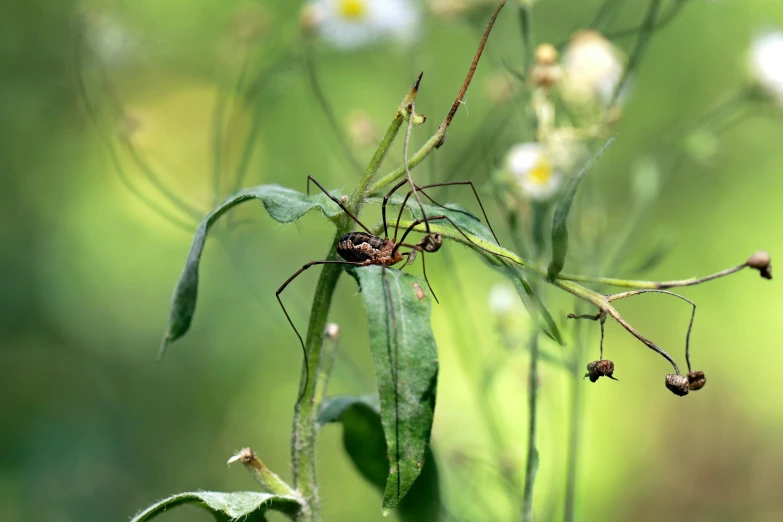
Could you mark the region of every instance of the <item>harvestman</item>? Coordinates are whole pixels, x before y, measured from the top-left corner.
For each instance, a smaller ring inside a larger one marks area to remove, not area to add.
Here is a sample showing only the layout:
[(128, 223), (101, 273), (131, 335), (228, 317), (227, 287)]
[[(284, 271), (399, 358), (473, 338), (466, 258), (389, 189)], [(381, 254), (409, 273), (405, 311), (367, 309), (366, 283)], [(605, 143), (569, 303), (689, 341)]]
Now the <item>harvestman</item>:
[[(409, 198), (414, 191), (423, 195), (436, 206), (447, 209), (421, 190), (434, 187), (453, 185), (470, 185), (479, 204), (483, 215), (495, 240), (499, 243), (488, 219), (482, 203), (471, 181), (446, 182), (420, 186), (414, 185), (414, 190), (410, 190), (402, 201), (392, 240), (388, 238), (388, 226), (386, 216), (386, 207), (391, 196), (409, 180), (402, 180), (385, 195), (382, 205), (382, 214), (384, 234), (383, 238), (376, 236), (352, 213), (344, 205), (341, 201), (332, 195), (312, 176), (308, 176), (308, 191), (311, 181), (334, 202), (356, 223), (365, 231), (348, 232), (338, 240), (336, 251), (343, 260), (326, 260), (312, 261), (304, 265), (285, 281), (276, 292), (277, 299), (289, 323), (298, 337), (303, 351), (306, 371), (308, 367), (306, 348), (302, 337), (295, 326), (282, 301), (280, 295), (291, 282), (303, 272), (314, 265), (337, 264), (359, 267), (373, 265), (379, 265), (383, 267), (390, 267), (401, 262), (407, 257), (408, 263), (412, 262), (417, 252), (432, 253), (439, 251), (443, 241), (441, 234), (429, 231), (429, 221), (446, 220), (469, 242), (475, 244), (449, 216), (441, 215), (414, 220), (407, 228), (398, 242), (397, 237), (401, 216)], [(405, 239), (416, 227), (424, 223), (428, 231), (418, 243), (414, 244), (405, 243)], [(424, 255), (422, 255), (422, 266), (425, 280), (430, 287), (424, 263)], [(401, 247), (410, 248), (408, 252), (400, 252)]]

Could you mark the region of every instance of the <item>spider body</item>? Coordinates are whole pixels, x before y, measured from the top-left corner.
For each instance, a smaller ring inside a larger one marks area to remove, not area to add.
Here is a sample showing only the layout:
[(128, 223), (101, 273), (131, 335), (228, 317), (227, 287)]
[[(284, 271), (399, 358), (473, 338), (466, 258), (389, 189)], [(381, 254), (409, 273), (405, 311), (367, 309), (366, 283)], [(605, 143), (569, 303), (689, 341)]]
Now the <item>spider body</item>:
[(401, 262), (404, 258), (403, 253), (395, 248), (396, 244), (393, 240), (385, 239), (363, 232), (353, 232), (343, 235), (338, 242), (336, 249), (338, 254), (347, 261), (364, 265), (374, 265), (389, 266)]

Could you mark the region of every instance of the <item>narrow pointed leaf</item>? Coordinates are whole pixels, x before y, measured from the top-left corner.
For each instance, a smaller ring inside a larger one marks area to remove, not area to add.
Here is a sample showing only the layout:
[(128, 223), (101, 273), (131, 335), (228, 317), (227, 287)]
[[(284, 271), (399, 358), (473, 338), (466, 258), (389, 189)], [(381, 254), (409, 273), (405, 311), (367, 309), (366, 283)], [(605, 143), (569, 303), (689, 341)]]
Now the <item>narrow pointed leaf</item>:
[(265, 520), (265, 513), (270, 510), (280, 511), (292, 517), (300, 510), (301, 506), (297, 498), (257, 492), (242, 492), (226, 493), (202, 491), (198, 492), (181, 493), (171, 496), (156, 503), (137, 514), (130, 522), (146, 522), (171, 509), (179, 506), (189, 504), (197, 506), (211, 512), (217, 520), (236, 520), (240, 519), (247, 522), (261, 522)]
[(426, 288), (424, 281), (410, 274), (377, 266), (369, 266), (349, 270), (359, 283), (368, 318), (371, 350), (374, 362), (380, 399), (382, 424), (386, 442), (389, 465), (389, 472), (384, 491), (383, 512), (387, 513), (401, 501), (421, 472), (429, 444), (435, 401), (438, 367), (436, 347), (430, 324), (431, 297), (425, 294), (423, 298), (414, 284)]
[(184, 268), (174, 290), (168, 328), (161, 344), (159, 357), (163, 356), (168, 345), (181, 337), (188, 331), (195, 311), (199, 277), (199, 266), (207, 236), (211, 228), (227, 211), (240, 204), (252, 200), (260, 200), (272, 218), (281, 223), (289, 223), (298, 219), (311, 210), (318, 209), (327, 217), (332, 218), (341, 214), (342, 210), (322, 193), (310, 196), (278, 185), (263, 185), (242, 190), (228, 198), (204, 218), (196, 230)]
[(505, 268), (504, 273), (507, 275), (514, 285), (520, 298), (528, 312), (532, 316), (538, 311), (541, 319), (539, 326), (542, 332), (554, 341), (560, 345), (564, 345), (562, 335), (556, 322), (542, 301), (535, 293), (533, 289), (524, 276), (519, 268), (504, 262)]
[[(325, 399), (318, 416), (318, 422), (320, 426), (330, 423), (341, 423), (343, 427), (343, 444), (346, 452), (362, 476), (382, 493), (385, 492), (387, 479), (389, 475), (389, 462), (380, 411), (380, 403), (377, 396), (336, 396)], [(440, 518), (440, 500), (439, 477), (436, 463), (431, 451), (428, 450), (421, 473), (397, 507), (398, 518), (404, 522), (437, 522)]]
[(594, 163), (608, 148), (614, 142), (614, 137), (610, 137), (597, 153), (585, 163), (583, 167), (569, 183), (564, 192), (555, 209), (552, 228), (552, 258), (548, 268), (548, 278), (553, 281), (563, 269), (568, 248), (568, 218), (577, 190), (582, 179)]

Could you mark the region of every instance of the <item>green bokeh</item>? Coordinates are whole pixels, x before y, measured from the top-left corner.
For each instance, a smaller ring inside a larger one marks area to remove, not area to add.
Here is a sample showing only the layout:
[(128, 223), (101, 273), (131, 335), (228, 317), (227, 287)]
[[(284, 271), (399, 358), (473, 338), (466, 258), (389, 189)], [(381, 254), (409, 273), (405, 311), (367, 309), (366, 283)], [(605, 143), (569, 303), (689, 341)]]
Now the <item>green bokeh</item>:
[[(296, 33), (299, 4), (286, 0), (256, 4), (231, 0), (59, 2), (5, 2), (0, 24), (0, 173), (0, 520), (90, 521), (127, 520), (136, 510), (171, 493), (196, 489), (241, 490), (256, 487), (244, 470), (223, 465), (234, 450), (250, 444), (269, 467), (289, 479), (289, 433), (299, 374), (300, 350), (272, 294), (302, 264), (326, 254), (332, 226), (311, 214), (296, 225), (279, 226), (252, 203), (239, 211), (236, 232), (208, 243), (204, 257), (200, 300), (192, 331), (158, 364), (154, 356), (167, 319), (171, 293), (191, 238), (141, 205), (120, 182), (103, 142), (87, 117), (76, 87), (74, 48), (83, 32), (115, 22), (130, 51), (104, 55), (105, 69), (82, 64), (90, 93), (100, 110), (110, 105), (99, 75), (105, 72), (135, 125), (132, 137), (166, 182), (205, 212), (213, 204), (211, 119), (218, 93), (233, 88), (244, 48), (237, 35), (260, 20), (260, 62), (271, 63), (284, 52), (302, 52)], [(778, 387), (783, 306), (776, 285), (746, 272), (684, 292), (700, 304), (692, 340), (695, 363), (710, 376), (706, 389), (680, 400), (662, 387), (667, 364), (612, 324), (607, 329), (607, 348), (621, 382), (584, 383), (585, 407), (578, 501), (579, 520), (773, 521), (783, 519), (783, 396)], [(663, 237), (672, 247), (665, 261), (644, 277), (669, 279), (707, 274), (743, 261), (755, 249), (782, 252), (783, 114), (769, 106), (722, 134), (718, 147), (706, 162), (686, 161), (666, 183), (631, 255), (639, 256)], [(635, 81), (614, 146), (591, 175), (589, 188), (605, 201), (607, 235), (620, 231), (630, 211), (630, 168), (681, 123), (692, 121), (745, 83), (747, 43), (758, 30), (783, 23), (783, 7), (778, 0), (715, 2), (691, 0), (679, 17), (657, 34)], [(432, 312), (441, 368), (433, 437), (449, 506), (495, 504), (497, 516), (515, 520), (519, 507), (488, 480), (471, 481), (457, 469), (464, 453), (492, 463), (490, 440), (480, 410), (491, 406), (473, 393), (460, 358), (476, 366), (498, 347), (498, 336), (485, 297), (499, 277), (465, 248), (448, 245), (448, 257), (432, 256), (427, 268), (442, 304)], [(426, 71), (416, 108), (436, 123), (449, 108), (475, 48), (481, 25), (428, 20), (415, 51), (380, 47), (345, 54), (320, 46), (315, 51), (321, 83), (338, 116), (361, 109), (382, 128), (419, 70)], [(246, 184), (277, 183), (303, 190), (308, 173), (329, 186), (349, 191), (358, 177), (341, 153), (300, 70), (275, 74), (261, 96), (262, 122)], [(522, 49), (515, 12), (510, 8), (501, 17), (471, 90), (435, 162), (419, 170), (427, 180), (459, 157), (490, 108), (491, 73), (520, 62)], [(538, 520), (556, 520), (562, 512), (569, 380), (562, 371), (543, 365), (539, 437), (542, 462), (535, 495)], [(329, 426), (318, 441), (321, 496), (325, 520), (381, 520), (380, 495), (353, 470), (342, 449), (339, 427)], [(345, 357), (337, 362), (332, 393), (368, 393), (374, 381), (363, 310), (352, 279), (341, 280), (331, 318), (342, 326)], [(526, 357), (521, 352), (506, 358), (491, 396), (511, 463), (523, 464), (526, 444)], [(687, 307), (658, 295), (618, 305), (637, 327), (679, 357), (688, 317)], [(589, 20), (597, 2), (541, 1), (536, 10), (536, 38), (557, 42)], [(284, 295), (296, 322), (303, 328), (317, 273), (301, 276)], [(239, 106), (224, 165), (234, 165), (248, 130), (251, 108)], [(634, 0), (618, 18), (617, 27), (638, 21), (647, 3)], [(161, 517), (164, 521), (209, 520), (209, 516), (188, 509)], [(480, 185), (489, 178), (489, 158), (466, 176)], [(563, 317), (571, 303), (550, 290), (553, 314)], [(504, 138), (510, 142), (528, 139), (516, 119)], [(375, 208), (366, 210), (368, 223), (380, 218)], [(599, 331), (586, 325), (595, 346)], [(372, 148), (358, 148), (364, 162)]]

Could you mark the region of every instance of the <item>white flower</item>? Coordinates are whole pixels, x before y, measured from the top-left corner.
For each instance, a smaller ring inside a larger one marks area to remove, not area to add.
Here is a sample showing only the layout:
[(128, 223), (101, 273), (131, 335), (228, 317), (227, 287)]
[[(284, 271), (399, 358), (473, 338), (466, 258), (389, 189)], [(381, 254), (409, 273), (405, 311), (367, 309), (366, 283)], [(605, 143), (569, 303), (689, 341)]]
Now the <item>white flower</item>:
[(493, 286), (489, 292), (488, 301), (490, 310), (495, 314), (499, 316), (503, 316), (506, 315), (514, 309), (518, 302), (518, 295), (510, 288), (508, 284), (500, 283)]
[(555, 171), (550, 160), (545, 153), (542, 144), (533, 142), (514, 145), (507, 154), (505, 162), (505, 168), (525, 196), (534, 200), (545, 200), (552, 196), (559, 188), (561, 181), (561, 175)]
[(411, 0), (311, 0), (307, 8), (308, 23), (313, 26), (322, 38), (336, 47), (346, 49), (357, 48), (384, 39), (389, 38), (408, 43), (416, 37), (421, 17), (419, 10), (415, 8)]
[(778, 103), (783, 104), (783, 32), (777, 31), (770, 31), (756, 37), (752, 43), (750, 53), (750, 64), (751, 72), (758, 83), (769, 95), (776, 99)]
[(624, 66), (623, 54), (609, 41), (596, 31), (585, 30), (576, 33), (571, 39), (563, 54), (562, 63), (564, 74), (563, 88), (567, 96), (573, 100), (583, 103), (596, 103), (605, 106), (611, 102), (623, 74)]

